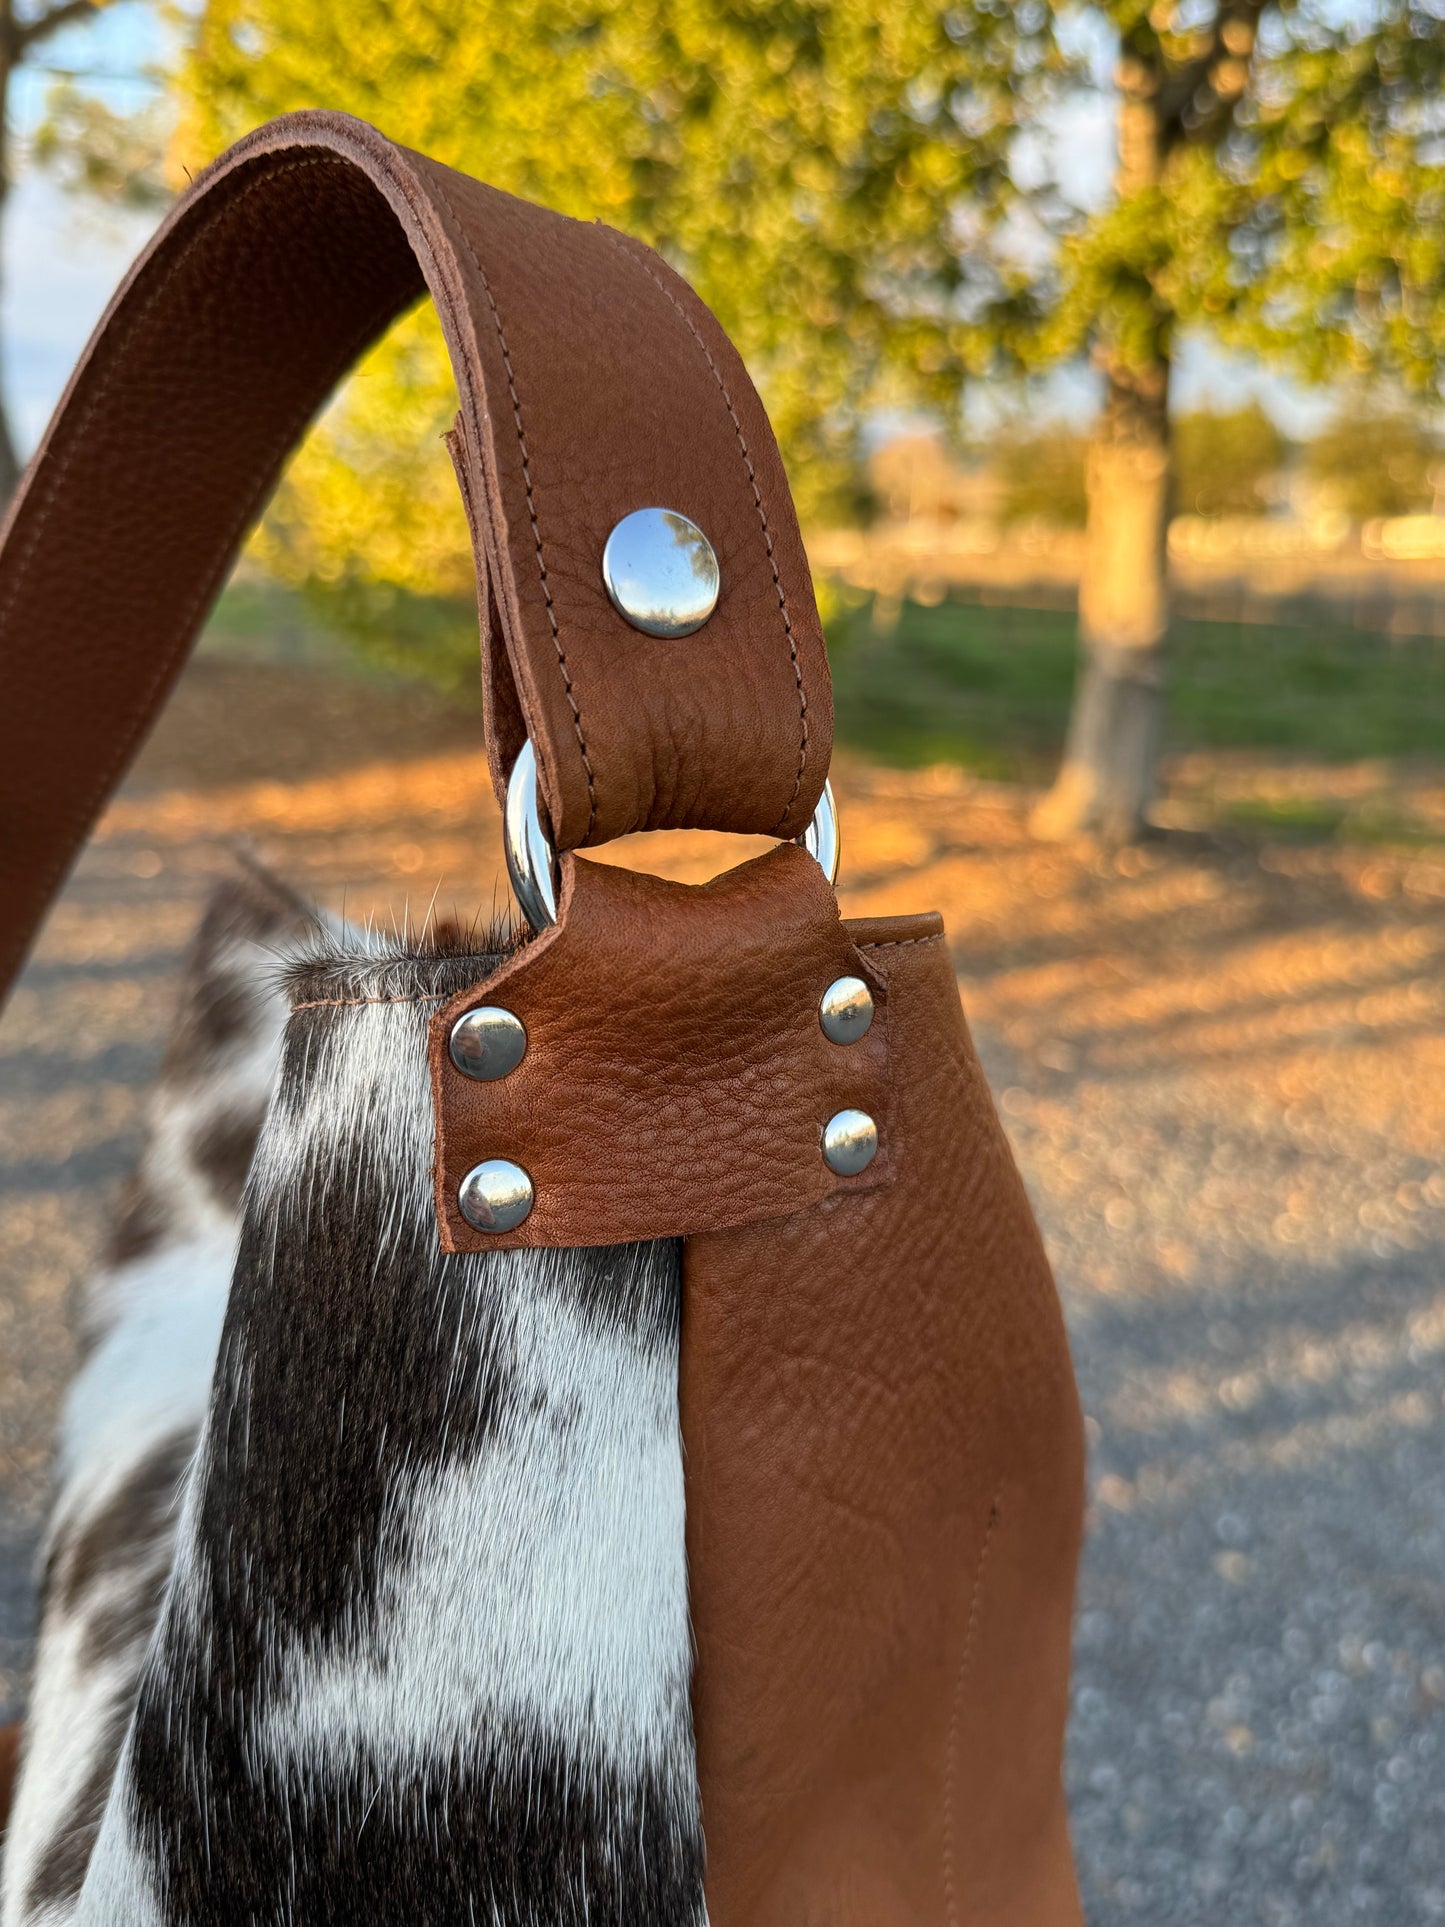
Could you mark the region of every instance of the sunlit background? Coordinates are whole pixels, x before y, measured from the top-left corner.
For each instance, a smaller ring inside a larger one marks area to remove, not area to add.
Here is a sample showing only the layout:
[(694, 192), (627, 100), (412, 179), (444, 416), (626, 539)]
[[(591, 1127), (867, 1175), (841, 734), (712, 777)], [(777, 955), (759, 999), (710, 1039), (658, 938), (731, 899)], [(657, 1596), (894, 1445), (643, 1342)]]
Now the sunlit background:
[[(1445, 1919), (1445, 470), (1437, 358), (1445, 353), (1445, 21), (1433, 5), (961, 6), (395, 5), (219, 0), (160, 13), (131, 0), (39, 41), (10, 84), (15, 181), (4, 216), (0, 351), (14, 441), (31, 448), (91, 325), (175, 186), (245, 125), (302, 102), (342, 106), (501, 184), (648, 232), (694, 277), (737, 337), (780, 427), (829, 630), (838, 707), (845, 910), (943, 909), (969, 1015), (1052, 1251), (1076, 1349), (1090, 1441), (1090, 1537), (1081, 1589), (1068, 1785), (1090, 1922), (1397, 1923)], [(23, 1707), (53, 1419), (73, 1357), (67, 1310), (131, 1159), (179, 956), (203, 896), (240, 838), (317, 899), (383, 915), (501, 900), (498, 821), (480, 745), (469, 558), (440, 431), (451, 400), (433, 329), (407, 321), (327, 414), (225, 594), (171, 708), (93, 841), (0, 1028), (0, 1709)], [(683, 835), (606, 853), (691, 879), (723, 865), (718, 839)], [(521, 63), (501, 105), (495, 45)], [(706, 95), (708, 138), (676, 131)]]

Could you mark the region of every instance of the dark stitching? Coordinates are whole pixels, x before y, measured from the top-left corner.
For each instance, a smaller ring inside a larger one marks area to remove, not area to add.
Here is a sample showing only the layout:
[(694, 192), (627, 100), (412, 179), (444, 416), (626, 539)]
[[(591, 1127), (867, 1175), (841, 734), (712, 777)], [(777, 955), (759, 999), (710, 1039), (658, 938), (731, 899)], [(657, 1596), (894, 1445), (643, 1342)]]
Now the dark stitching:
[(963, 1701), (963, 1691), (971, 1666), (986, 1567), (1002, 1514), (1000, 1485), (991, 1503), (987, 1526), (976, 1564), (964, 1643), (955, 1680), (948, 1732), (944, 1782), (943, 1847), (943, 1881), (949, 1927), (958, 1927), (959, 1919), (955, 1878), (953, 1799), (956, 1774), (955, 1763)]
[[(48, 482), (31, 536), (18, 557), (12, 586), (0, 613), (0, 627), (7, 621), (25, 587), (28, 571), (90, 422), (111, 394), (117, 365), (131, 342), (135, 340), (170, 285), (194, 253), (251, 194), (288, 173), (305, 167), (347, 165), (339, 155), (301, 157), (281, 164), (242, 187), (208, 224), (201, 225), (132, 320), (100, 387), (69, 434), (68, 444)], [(95, 804), (112, 793), (116, 772), (123, 767), (138, 737), (150, 726), (153, 697), (173, 664), (176, 640), (191, 631), (213, 585), (213, 574), (207, 575), (198, 594), (187, 604), (154, 673), (146, 685), (138, 723), (120, 738), (114, 754), (101, 766), (97, 780), (83, 792), (81, 803), (64, 816), (60, 826), (66, 844), (58, 858), (45, 868), (41, 889), (47, 905), (74, 854), (67, 834), (73, 826), (87, 824), (95, 813)], [(241, 512), (227, 525), (220, 553), (229, 553), (255, 509), (255, 486), (247, 493)], [(353, 337), (358, 346), (375, 324), (371, 316)], [(24, 937), (5, 948), (6, 959), (20, 955)], [(353, 357), (349, 352), (345, 364), (348, 368)]]
[(598, 223), (601, 232), (629, 259), (651, 278), (683, 319), (703, 352), (725, 402), (744, 461), (762, 531), (789, 646), (790, 656), (799, 698), (801, 734), (799, 760), (793, 790), (771, 834), (779, 834), (800, 791), (808, 749), (807, 697), (799, 660), (796, 640), (776, 560), (765, 508), (744, 434), (729, 391), (706, 342), (690, 315), (652, 268), (629, 249), (617, 233), (602, 223)]
[(870, 949), (896, 947), (909, 947), (915, 945), (942, 941), (945, 933), (937, 932), (928, 935), (909, 939), (864, 941), (855, 946), (861, 949)]
[(583, 731), (580, 711), (569, 670), (550, 587), (534, 497), (534, 491), (519, 399), (503, 324), (487, 277), (465, 226), (437, 180), (435, 190), (460, 233), (488, 301), (502, 353), (521, 456), (526, 498), (540, 575), (553, 641), (571, 710), (588, 785), (589, 816), (586, 836), (590, 837), (597, 815), (595, 780)]

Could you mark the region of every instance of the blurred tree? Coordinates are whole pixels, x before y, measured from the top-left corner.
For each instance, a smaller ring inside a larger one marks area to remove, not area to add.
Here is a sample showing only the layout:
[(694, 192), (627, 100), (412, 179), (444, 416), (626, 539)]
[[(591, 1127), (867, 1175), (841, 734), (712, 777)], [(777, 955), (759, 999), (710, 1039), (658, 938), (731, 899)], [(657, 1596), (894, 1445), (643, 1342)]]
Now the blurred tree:
[(1039, 278), (1052, 312), (1031, 350), (1041, 361), (1090, 352), (1104, 377), (1104, 400), (1089, 463), (1089, 539), (1080, 595), (1081, 669), (1062, 772), (1034, 820), (1045, 835), (1088, 829), (1123, 838), (1139, 831), (1152, 793), (1163, 698), (1162, 649), (1168, 625), (1165, 540), (1170, 499), (1169, 374), (1180, 325), (1195, 324), (1311, 379), (1385, 375), (1434, 400), (1445, 354), (1445, 30), (1439, 0), (1373, 0), (1365, 7), (1315, 0), (1113, 0), (1081, 10), (1113, 35), (1117, 168), (1109, 204), (1053, 221), (1055, 248)]
[(1355, 397), (1305, 448), (1305, 468), (1310, 477), (1342, 509), (1354, 517), (1395, 516), (1430, 510), (1436, 496), (1435, 477), (1441, 461), (1441, 448), (1416, 415), (1397, 407), (1373, 407), (1368, 397)]
[[(106, 0), (53, 0), (37, 5), (26, 5), (23, 0), (0, 0), (0, 224), (3, 219), (14, 178), (15, 162), (12, 117), (12, 83), (17, 70), (61, 30), (94, 15)], [(10, 500), (20, 477), (20, 465), (4, 401), (0, 394), (0, 508)]]
[(1087, 514), (1086, 468), (1087, 436), (1062, 424), (1047, 424), (1033, 431), (1021, 431), (1017, 426), (989, 437), (989, 456), (1000, 485), (1000, 519), (1006, 522), (1037, 520), (1068, 526), (1084, 526)]
[[(1020, 275), (976, 288), (957, 225), (963, 209), (1014, 199), (1007, 149), (1039, 78), (1059, 64), (1047, 8), (886, 0), (404, 0), (207, 0), (183, 71), (179, 154), (194, 164), (271, 114), (318, 102), (355, 111), (392, 135), (507, 189), (584, 217), (598, 216), (657, 245), (717, 312), (762, 388), (806, 516), (857, 513), (860, 423), (879, 405), (956, 409), (966, 369), (1032, 320)], [(371, 608), (395, 615), (395, 589), (443, 589), (470, 576), (453, 482), (436, 438), (452, 415), (451, 383), (432, 316), (409, 318), (371, 356), (295, 462), (259, 538), (263, 558), (289, 579), (320, 587), (357, 633)]]
[(1268, 506), (1267, 486), (1285, 462), (1289, 447), (1283, 434), (1256, 400), (1239, 408), (1220, 412), (1205, 408), (1182, 414), (1173, 423), (1175, 480), (1174, 505), (1178, 512), (1201, 515), (1260, 515)]
[(46, 113), (30, 144), (31, 159), (66, 190), (114, 206), (137, 210), (157, 209), (168, 200), (171, 188), (164, 171), (172, 117), (169, 103), (160, 94), (134, 113), (120, 113), (68, 74), (58, 78), (47, 94)]
[[(1088, 354), (1102, 373), (1103, 401), (1086, 468), (1089, 540), (1080, 594), (1081, 671), (1062, 771), (1035, 820), (1043, 833), (1136, 834), (1151, 798), (1163, 702), (1163, 646), (1168, 626), (1165, 538), (1171, 491), (1170, 367), (1180, 327), (1197, 326), (1311, 379), (1384, 376), (1433, 398), (1445, 349), (1445, 0), (1100, 0), (474, 0), (206, 0), (182, 74), (181, 156), (195, 164), (261, 118), (317, 100), (352, 109), (405, 140), (522, 194), (630, 229), (661, 247), (718, 313), (760, 381), (806, 516), (831, 513), (854, 484), (858, 425), (878, 405), (939, 407), (951, 421), (967, 375), (1038, 370)], [(353, 614), (466, 576), (447, 466), (428, 442), (450, 417), (450, 389), (432, 321), (418, 315), (376, 351), (294, 466), (261, 540), (275, 566), (341, 597)], [(1108, 100), (1118, 136), (1113, 192), (1102, 206), (1080, 205), (1075, 155), (1059, 151), (1059, 130), (1087, 97)]]

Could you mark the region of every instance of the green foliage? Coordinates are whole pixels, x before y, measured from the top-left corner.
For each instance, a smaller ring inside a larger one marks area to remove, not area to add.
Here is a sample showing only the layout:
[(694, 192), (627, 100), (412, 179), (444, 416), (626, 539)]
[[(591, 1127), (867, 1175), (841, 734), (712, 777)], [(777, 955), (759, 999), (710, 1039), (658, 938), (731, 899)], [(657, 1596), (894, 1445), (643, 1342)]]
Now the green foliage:
[(1056, 223), (1060, 251), (1048, 270), (1054, 300), (1030, 350), (1043, 362), (1104, 342), (1121, 361), (1137, 366), (1169, 353), (1180, 323), (1204, 324), (1228, 343), (1264, 354), (1312, 380), (1386, 373), (1418, 393), (1436, 393), (1445, 345), (1445, 150), (1441, 146), (1445, 24), (1434, 0), (1375, 0), (1366, 8), (1319, 0), (1240, 4), (1238, 0), (1115, 0), (1088, 12), (1106, 16), (1119, 35), (1121, 192), (1092, 216), (1062, 214)]
[[(511, 190), (648, 238), (696, 284), (741, 349), (770, 409), (806, 520), (857, 512), (859, 427), (878, 406), (936, 409), (950, 423), (969, 375), (1029, 371), (1088, 354), (1117, 374), (1160, 369), (1187, 325), (1313, 379), (1389, 379), (1414, 396), (1438, 398), (1445, 341), (1445, 0), (1114, 0), (1086, 6), (1020, 0), (264, 0), (206, 0), (178, 78), (183, 115), (172, 158), (193, 168), (245, 129), (276, 113), (320, 102), (354, 111), (401, 139)], [(268, 562), (366, 628), (376, 587), (449, 595), (469, 570), (442, 434), (451, 413), (451, 387), (434, 322), (418, 314), (376, 350), (297, 460), (259, 541)], [(1091, 44), (1079, 23), (1113, 37), (1120, 162), (1113, 196), (1096, 209), (1075, 202), (1066, 153), (1049, 158), (1049, 110), (1098, 89), (1111, 65), (1061, 51)], [(1255, 506), (1267, 463), (1265, 424), (1245, 414), (1181, 428), (1181, 504), (1213, 511)], [(1079, 517), (1077, 452), (1043, 436), (1016, 464), (1010, 512)]]
[[(902, 766), (956, 762), (984, 776), (1035, 781), (1049, 773), (1063, 738), (1076, 668), (1075, 617), (1069, 611), (948, 601), (933, 607), (904, 602), (896, 622), (878, 625), (870, 598), (824, 581), (839, 741), (849, 748)], [(1445, 735), (1445, 651), (1436, 637), (1385, 635), (1340, 626), (1322, 609), (1312, 622), (1287, 625), (1184, 620), (1176, 627), (1170, 747), (1176, 750), (1227, 748), (1299, 752), (1336, 762), (1436, 755)], [(220, 653), (333, 668), (346, 652), (305, 595), (253, 577), (230, 583), (209, 623), (204, 647)], [(386, 613), (392, 635), (416, 641), (475, 628), (470, 598), (414, 600), (398, 591)], [(1337, 802), (1326, 818), (1307, 797), (1232, 802), (1230, 815), (1271, 831), (1328, 831), (1341, 821)], [(1396, 842), (1413, 831), (1385, 819), (1366, 795), (1348, 802), (1348, 835)], [(433, 666), (407, 652), (387, 656), (380, 628), (372, 660), (380, 669), (436, 678)], [(448, 661), (444, 681), (459, 667), (475, 683), (475, 635)], [(469, 714), (475, 698), (467, 689), (460, 700)]]
[(476, 693), (480, 671), (476, 606), (472, 597), (414, 594), (388, 581), (373, 579), (357, 570), (336, 583), (313, 578), (302, 586), (303, 600), (321, 624), (342, 634), (362, 658), (378, 668), (398, 674), (420, 676), (444, 691)]
[(1267, 485), (1285, 461), (1288, 446), (1283, 435), (1258, 402), (1253, 401), (1237, 409), (1217, 412), (1207, 408), (1180, 415), (1173, 426), (1176, 511), (1201, 515), (1256, 515), (1268, 508)]
[(1375, 0), (1371, 6), (1344, 8), (1318, 0), (1272, 14), (1271, 48), (1248, 94), (1220, 174), (1235, 196), (1226, 223), (1232, 267), (1208, 289), (1233, 339), (1286, 359), (1308, 378), (1394, 375), (1416, 394), (1436, 393), (1445, 343), (1445, 157), (1440, 146), (1442, 83), (1445, 79), (1445, 24), (1431, 0)]
[(1435, 496), (1434, 476), (1441, 463), (1441, 450), (1414, 414), (1395, 408), (1372, 406), (1367, 398), (1356, 398), (1307, 446), (1306, 469), (1337, 506), (1356, 518), (1402, 515), (1430, 510)]
[[(877, 404), (955, 406), (966, 368), (991, 354), (992, 330), (968, 310), (969, 261), (953, 228), (951, 210), (1008, 201), (1007, 144), (1041, 76), (1059, 65), (1047, 8), (883, 0), (388, 0), (208, 0), (178, 79), (185, 105), (175, 153), (192, 167), (268, 116), (319, 102), (358, 113), (395, 137), (509, 190), (586, 218), (600, 217), (659, 246), (717, 312), (762, 388), (805, 515), (846, 514), (857, 504), (859, 426)], [(260, 543), (267, 561), (293, 580), (315, 579), (337, 592), (356, 571), (411, 589), (445, 589), (464, 564), (453, 484), (437, 437), (451, 416), (450, 384), (435, 323), (418, 315), (374, 353), (295, 465)], [(1004, 312), (1010, 290), (989, 284)]]
[(1000, 484), (1000, 519), (1006, 523), (1034, 520), (1060, 525), (1082, 527), (1086, 521), (1087, 505), (1085, 488), (1087, 437), (1063, 424), (1046, 424), (1034, 431), (1023, 431), (1016, 427), (989, 439), (989, 457)]
[(144, 210), (162, 207), (170, 196), (164, 169), (170, 117), (168, 103), (156, 101), (137, 114), (121, 114), (68, 78), (54, 82), (47, 95), (45, 116), (30, 142), (31, 159), (68, 191), (84, 194), (109, 205)]

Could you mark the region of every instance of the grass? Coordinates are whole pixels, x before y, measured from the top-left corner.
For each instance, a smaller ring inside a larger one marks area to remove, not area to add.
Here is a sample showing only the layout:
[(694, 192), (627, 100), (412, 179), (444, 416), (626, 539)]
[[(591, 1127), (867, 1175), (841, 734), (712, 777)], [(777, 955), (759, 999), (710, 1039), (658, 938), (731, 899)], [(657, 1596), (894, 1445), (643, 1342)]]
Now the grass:
[[(869, 603), (845, 611), (829, 625), (839, 739), (881, 760), (906, 765), (951, 760), (983, 775), (1040, 779), (1052, 769), (1063, 741), (1075, 673), (1075, 618), (1067, 612), (946, 602), (932, 608), (905, 603), (895, 627), (876, 626)], [(1445, 644), (1430, 638), (1388, 638), (1356, 631), (1192, 621), (1178, 623), (1170, 643), (1169, 749), (1242, 748), (1300, 752), (1328, 761), (1445, 755)]]
[[(1075, 618), (1069, 612), (973, 603), (903, 604), (894, 623), (876, 621), (872, 603), (862, 602), (836, 610), (828, 624), (839, 742), (875, 759), (904, 767), (946, 761), (1003, 780), (1046, 780), (1056, 766), (1067, 723), (1076, 665)], [(1431, 638), (1392, 638), (1357, 630), (1185, 621), (1170, 638), (1167, 749), (1254, 749), (1335, 762), (1416, 757), (1445, 760), (1445, 643)], [(346, 607), (346, 641), (340, 635), (335, 613), (265, 580), (246, 576), (229, 586), (213, 615), (203, 647), (228, 654), (304, 663), (377, 677), (408, 669), (470, 701), (477, 687), (476, 616), (470, 603), (396, 596), (360, 612)], [(1308, 839), (1341, 834), (1394, 841), (1408, 834), (1408, 826), (1323, 798), (1227, 801), (1223, 811), (1243, 827)]]
[(1437, 848), (1442, 840), (1438, 830), (1381, 797), (1367, 797), (1352, 805), (1333, 798), (1314, 796), (1264, 796), (1222, 798), (1215, 807), (1218, 820), (1277, 842), (1314, 842), (1337, 840), (1367, 846)]

